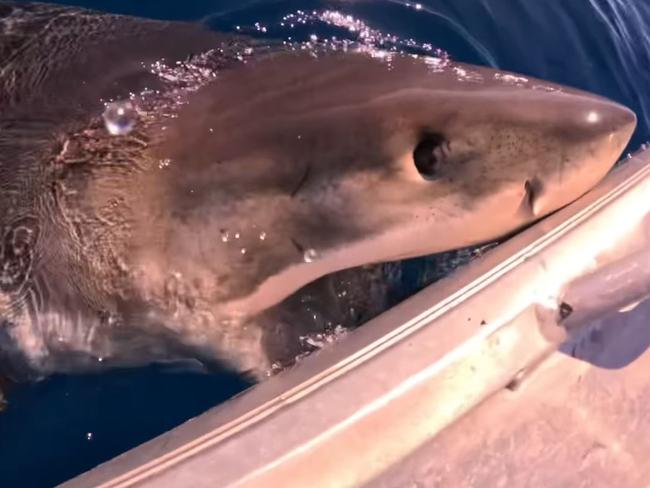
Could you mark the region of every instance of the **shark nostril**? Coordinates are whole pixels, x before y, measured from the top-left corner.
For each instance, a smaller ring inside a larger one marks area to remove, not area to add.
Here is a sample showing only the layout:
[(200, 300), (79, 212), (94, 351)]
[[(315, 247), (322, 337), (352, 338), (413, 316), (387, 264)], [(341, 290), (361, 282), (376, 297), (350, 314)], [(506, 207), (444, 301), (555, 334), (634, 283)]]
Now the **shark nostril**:
[(525, 193), (524, 198), (522, 203), (530, 212), (535, 213), (535, 204), (542, 192), (543, 188), (542, 182), (537, 178), (535, 177), (531, 179), (527, 179), (524, 183), (524, 189)]
[(418, 172), (424, 179), (431, 180), (436, 179), (441, 164), (446, 160), (449, 147), (448, 143), (442, 135), (435, 133), (424, 133), (421, 137), (413, 152), (413, 160)]

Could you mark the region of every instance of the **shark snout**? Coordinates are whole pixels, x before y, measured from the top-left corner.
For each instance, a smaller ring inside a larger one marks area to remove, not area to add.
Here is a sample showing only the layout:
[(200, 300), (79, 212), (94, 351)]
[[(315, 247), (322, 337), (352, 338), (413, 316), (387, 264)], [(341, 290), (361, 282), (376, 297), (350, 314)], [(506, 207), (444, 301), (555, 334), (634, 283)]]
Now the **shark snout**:
[(636, 115), (630, 109), (617, 103), (592, 97), (586, 99), (573, 101), (563, 110), (561, 106), (557, 108), (558, 122), (557, 130), (561, 131), (566, 149), (553, 170), (544, 174), (533, 174), (523, 182), (524, 204), (535, 217), (541, 217), (571, 202), (594, 187), (609, 171), (618, 159), (625, 148), (636, 126)]
[(594, 96), (568, 95), (575, 98), (572, 102), (567, 104), (565, 109), (560, 101), (557, 108), (558, 126), (567, 131), (567, 137), (572, 137), (578, 140), (582, 138), (591, 140), (595, 143), (594, 150), (604, 152), (604, 155), (616, 153), (615, 158), (619, 155), (629, 140), (636, 126), (636, 115), (628, 108), (615, 102)]

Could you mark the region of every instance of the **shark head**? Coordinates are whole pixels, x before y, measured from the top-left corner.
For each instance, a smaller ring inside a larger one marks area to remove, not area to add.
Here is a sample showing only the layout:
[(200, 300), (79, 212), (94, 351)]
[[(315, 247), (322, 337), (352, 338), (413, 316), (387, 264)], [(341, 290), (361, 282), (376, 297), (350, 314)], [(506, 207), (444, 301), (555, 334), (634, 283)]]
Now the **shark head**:
[(253, 314), (275, 304), (306, 283), (331, 272), (360, 265), (424, 255), (492, 240), (513, 232), (570, 203), (593, 187), (616, 162), (636, 126), (635, 115), (627, 108), (593, 95), (504, 72), (395, 54), (376, 57), (367, 53), (337, 53), (315, 58), (307, 54), (288, 53), (251, 63), (226, 73), (194, 95), (169, 128), (164, 141), (154, 153), (171, 164), (151, 176), (156, 196), (147, 197), (158, 208), (172, 209), (159, 220), (150, 220), (151, 208), (145, 211), (142, 253), (150, 263), (166, 262), (168, 267), (206, 284), (222, 309), (234, 314)]

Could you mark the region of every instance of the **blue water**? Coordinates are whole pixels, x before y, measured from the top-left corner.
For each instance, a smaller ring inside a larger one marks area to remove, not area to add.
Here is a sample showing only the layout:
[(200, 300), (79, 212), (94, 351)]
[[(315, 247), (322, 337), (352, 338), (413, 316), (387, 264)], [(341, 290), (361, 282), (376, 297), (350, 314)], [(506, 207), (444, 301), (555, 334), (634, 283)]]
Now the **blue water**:
[[(333, 9), (352, 15), (380, 31), (430, 44), (447, 52), (456, 60), (497, 67), (585, 89), (611, 98), (631, 107), (639, 116), (639, 126), (630, 145), (631, 151), (650, 138), (650, 33), (650, 0), (421, 0), (421, 8), (400, 0), (327, 2), (323, 1), (223, 1), (178, 2), (159, 0), (78, 0), (65, 3), (115, 12), (169, 20), (205, 21), (214, 28), (232, 31), (236, 25), (250, 27), (257, 21), (269, 26), (269, 35), (304, 39), (316, 28), (319, 35), (342, 35), (340, 31), (323, 25), (300, 26), (293, 29), (277, 25), (281, 17), (298, 9), (311, 10)], [(202, 412), (245, 388), (248, 383), (233, 375), (207, 375), (157, 366), (135, 370), (121, 370), (101, 375), (57, 376), (37, 384), (15, 386), (10, 392), (8, 410), (0, 415), (0, 487), (49, 487), (66, 480)]]

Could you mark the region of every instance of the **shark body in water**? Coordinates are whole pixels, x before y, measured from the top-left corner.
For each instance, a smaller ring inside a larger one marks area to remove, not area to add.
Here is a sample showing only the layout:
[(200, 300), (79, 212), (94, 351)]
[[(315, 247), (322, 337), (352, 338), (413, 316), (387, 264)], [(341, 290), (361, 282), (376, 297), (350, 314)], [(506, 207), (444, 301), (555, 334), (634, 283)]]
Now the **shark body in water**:
[(260, 376), (290, 348), (284, 341), (297, 336), (263, 328), (261, 318), (298, 289), (330, 273), (363, 265), (420, 256), (489, 241), (516, 231), (578, 198), (601, 180), (621, 154), (637, 123), (632, 111), (598, 96), (509, 73), (420, 56), (364, 50), (313, 49), (308, 52), (207, 30), (200, 25), (154, 21), (53, 5), (1, 2), (0, 11), (0, 373), (18, 379), (114, 365), (139, 364), (180, 356), (219, 360), (232, 368)]

